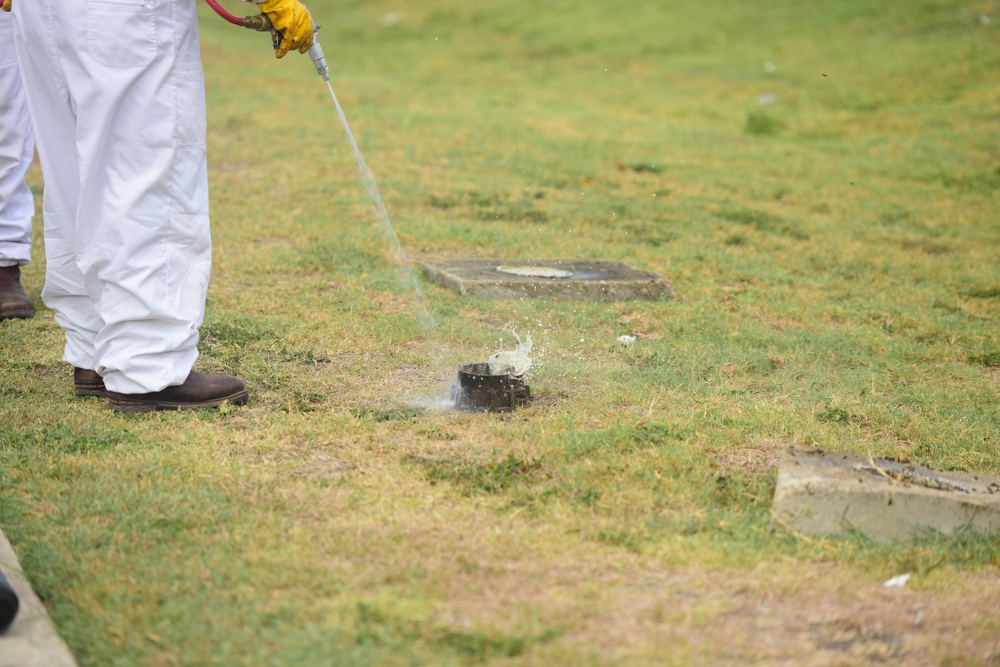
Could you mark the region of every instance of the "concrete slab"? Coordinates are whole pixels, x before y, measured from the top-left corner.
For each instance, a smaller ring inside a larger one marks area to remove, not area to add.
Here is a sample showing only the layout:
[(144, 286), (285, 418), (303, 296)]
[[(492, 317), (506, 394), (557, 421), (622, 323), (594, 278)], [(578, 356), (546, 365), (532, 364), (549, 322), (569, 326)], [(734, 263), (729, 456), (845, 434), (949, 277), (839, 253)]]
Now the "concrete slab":
[(40, 601), (23, 575), (15, 553), (5, 535), (0, 530), (0, 569), (19, 598), (19, 610), (12, 625), (0, 637), (0, 667), (76, 667), (76, 663), (71, 653), (56, 633)]
[(505, 259), (452, 259), (427, 261), (421, 265), (430, 280), (461, 295), (483, 294), (496, 298), (543, 297), (571, 300), (591, 300), (605, 302), (670, 299), (674, 297), (673, 288), (667, 280), (657, 274), (638, 270), (626, 264), (611, 261), (576, 259), (531, 260)]
[(881, 543), (903, 542), (921, 536), (937, 533), (952, 535), (964, 531), (986, 534), (1000, 532), (1000, 479), (961, 472), (944, 472), (912, 463), (885, 459), (872, 459), (857, 455), (791, 447), (784, 454), (779, 470), (772, 508), (772, 518), (775, 523), (809, 536), (824, 537), (855, 531)]

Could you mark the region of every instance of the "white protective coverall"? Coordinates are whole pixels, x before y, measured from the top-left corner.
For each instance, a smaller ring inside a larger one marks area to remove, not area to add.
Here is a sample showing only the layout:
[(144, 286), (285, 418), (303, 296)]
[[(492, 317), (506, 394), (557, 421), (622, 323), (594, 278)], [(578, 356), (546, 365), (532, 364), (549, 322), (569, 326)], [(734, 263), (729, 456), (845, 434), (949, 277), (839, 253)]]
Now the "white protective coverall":
[(33, 138), (13, 42), (13, 24), (9, 14), (0, 11), (0, 267), (24, 265), (30, 261), (30, 243), (31, 221), (34, 214), (34, 199), (25, 182), (25, 175), (33, 157)]
[(136, 395), (184, 383), (197, 357), (198, 328), (203, 318), (211, 262), (205, 134), (206, 126), (204, 87), (194, 0), (15, 0), (13, 7), (16, 46), (44, 178), (43, 212), (47, 272), (42, 297), (66, 332), (64, 360), (77, 367), (98, 371), (110, 391)]

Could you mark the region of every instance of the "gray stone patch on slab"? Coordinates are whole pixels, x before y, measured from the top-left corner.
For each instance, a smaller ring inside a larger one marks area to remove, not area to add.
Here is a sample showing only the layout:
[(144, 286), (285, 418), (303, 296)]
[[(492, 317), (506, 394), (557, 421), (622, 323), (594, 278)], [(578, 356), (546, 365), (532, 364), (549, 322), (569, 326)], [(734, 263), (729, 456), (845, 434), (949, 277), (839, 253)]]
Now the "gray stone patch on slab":
[(855, 531), (881, 543), (904, 542), (918, 537), (940, 534), (951, 536), (965, 532), (988, 534), (1000, 532), (1000, 479), (983, 475), (939, 470), (916, 464), (888, 459), (874, 459), (854, 454), (790, 447), (785, 452), (780, 464), (772, 508), (772, 522), (807, 536), (822, 537), (846, 534)]
[(44, 608), (27, 580), (23, 576), (15, 553), (5, 535), (0, 530), (0, 569), (18, 597), (19, 609), (14, 621), (4, 633), (0, 633), (0, 667), (76, 667), (77, 663), (66, 646), (56, 633)]
[(430, 280), (461, 295), (485, 295), (497, 298), (544, 297), (568, 300), (591, 300), (605, 302), (670, 299), (674, 297), (674, 291), (670, 283), (660, 275), (636, 269), (624, 263), (599, 260), (570, 259), (534, 260), (504, 259), (452, 259), (425, 261), (420, 265)]

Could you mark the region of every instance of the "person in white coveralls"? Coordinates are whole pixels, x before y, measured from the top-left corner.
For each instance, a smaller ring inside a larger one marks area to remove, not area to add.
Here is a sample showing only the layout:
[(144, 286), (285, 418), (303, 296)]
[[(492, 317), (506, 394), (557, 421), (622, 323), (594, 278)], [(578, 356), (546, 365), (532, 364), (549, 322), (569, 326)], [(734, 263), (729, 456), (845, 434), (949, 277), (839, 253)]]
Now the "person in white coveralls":
[(30, 236), (34, 205), (33, 197), (25, 181), (25, 175), (33, 156), (33, 138), (12, 39), (12, 22), (9, 15), (0, 13), (0, 320), (33, 317), (33, 303), (20, 283), (20, 267), (30, 262)]
[[(199, 48), (195, 0), (2, 0), (14, 22), (14, 42), (44, 179), (43, 214), (47, 270), (42, 296), (66, 334), (64, 360), (73, 365), (77, 395), (107, 395), (110, 408), (127, 412), (200, 407), (247, 401), (248, 391), (240, 378), (194, 372), (211, 262), (206, 151), (206, 122), (204, 81)], [(305, 52), (313, 40), (311, 17), (299, 0), (265, 0), (258, 5), (284, 37), (279, 57), (292, 48)]]

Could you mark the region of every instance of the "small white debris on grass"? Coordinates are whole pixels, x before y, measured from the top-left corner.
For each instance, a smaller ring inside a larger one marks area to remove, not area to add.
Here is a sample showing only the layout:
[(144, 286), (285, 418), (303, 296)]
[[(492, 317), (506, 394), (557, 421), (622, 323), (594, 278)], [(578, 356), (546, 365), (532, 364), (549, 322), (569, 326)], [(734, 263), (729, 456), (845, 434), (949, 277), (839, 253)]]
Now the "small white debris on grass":
[(616, 340), (624, 346), (630, 346), (635, 344), (637, 337), (630, 335), (621, 335)]
[(884, 581), (883, 586), (887, 588), (900, 588), (904, 587), (912, 575), (908, 573), (896, 576)]

